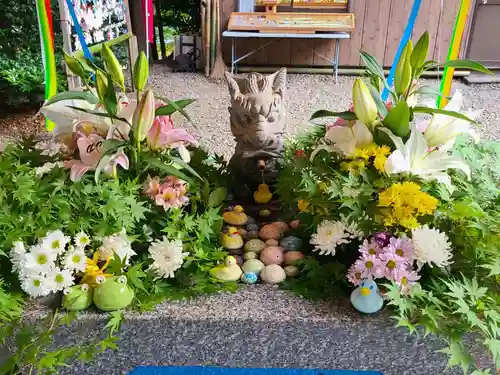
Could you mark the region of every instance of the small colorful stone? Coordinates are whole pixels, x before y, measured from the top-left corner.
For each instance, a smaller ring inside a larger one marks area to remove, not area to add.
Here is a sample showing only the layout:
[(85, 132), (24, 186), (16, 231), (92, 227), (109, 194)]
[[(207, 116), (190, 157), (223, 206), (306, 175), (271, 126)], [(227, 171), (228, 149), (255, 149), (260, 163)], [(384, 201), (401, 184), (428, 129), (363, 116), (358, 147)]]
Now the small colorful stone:
[(260, 275), (262, 281), (267, 284), (278, 284), (282, 282), (286, 279), (286, 274), (282, 267), (278, 265), (274, 264), (266, 266), (261, 272)]
[(267, 209), (264, 209), (259, 211), (259, 215), (263, 217), (268, 217), (272, 215), (271, 211)]
[(244, 261), (244, 260), (243, 256), (239, 255), (235, 255), (234, 258), (235, 258), (237, 263), (239, 266), (243, 265)]
[(284, 248), (287, 251), (299, 251), (303, 243), (302, 239), (299, 238), (295, 236), (289, 236), (282, 238), (280, 241), (280, 246)]
[(250, 216), (248, 216), (247, 219), (247, 226), (251, 224), (258, 224), (257, 220), (254, 218)]
[(258, 278), (257, 274), (252, 272), (244, 272), (241, 277), (241, 281), (245, 283), (246, 284), (253, 284), (257, 282)]
[(254, 252), (245, 252), (243, 255), (243, 259), (246, 261), (252, 259), (257, 259), (258, 257), (256, 253)]
[(258, 239), (252, 239), (245, 244), (244, 247), (245, 252), (248, 252), (259, 253), (265, 248), (265, 244), (262, 240)]
[(300, 220), (295, 220), (289, 223), (290, 228), (295, 229), (297, 229), (300, 225)]
[(295, 266), (290, 265), (285, 267), (284, 266), (284, 270), (287, 277), (294, 277), (298, 275), (299, 273), (299, 269)]
[(259, 232), (259, 235), (262, 240), (266, 241), (270, 239), (279, 239), (282, 233), (278, 227), (274, 225), (270, 224), (269, 224), (262, 227)]
[(275, 246), (279, 246), (279, 242), (276, 240), (274, 239), (270, 239), (266, 241), (265, 244), (266, 247)]
[(304, 256), (300, 251), (289, 251), (285, 253), (284, 258), (284, 264), (287, 265), (292, 265), (296, 263), (299, 260), (305, 257)]
[(254, 223), (250, 224), (247, 224), (246, 229), (247, 227), (247, 231), (256, 231), (258, 232), (260, 228), (258, 224)]
[(260, 274), (261, 270), (265, 267), (264, 263), (257, 259), (250, 259), (245, 262), (242, 267), (243, 272), (250, 273)]
[(259, 232), (257, 231), (249, 231), (246, 236), (246, 239), (249, 240), (258, 239), (259, 237)]
[(276, 246), (272, 246), (266, 248), (261, 252), (260, 259), (265, 265), (275, 264), (279, 265), (283, 263), (284, 261), (284, 253), (283, 248)]
[(241, 236), (246, 236), (248, 232), (247, 230), (243, 228), (239, 228), (238, 231)]
[(274, 225), (279, 228), (282, 234), (283, 233), (287, 232), (289, 229), (289, 225), (282, 221), (277, 221), (272, 223), (272, 225)]

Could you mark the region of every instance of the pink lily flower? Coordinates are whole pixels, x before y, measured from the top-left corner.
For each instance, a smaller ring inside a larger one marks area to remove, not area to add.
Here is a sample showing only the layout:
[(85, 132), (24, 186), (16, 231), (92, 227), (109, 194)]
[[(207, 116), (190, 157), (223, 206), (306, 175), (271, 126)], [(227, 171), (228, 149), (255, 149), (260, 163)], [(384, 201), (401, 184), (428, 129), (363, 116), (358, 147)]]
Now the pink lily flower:
[[(80, 180), (86, 172), (95, 170), (101, 159), (102, 151), (101, 153), (104, 138), (99, 135), (94, 133), (87, 136), (84, 134), (80, 134), (80, 136), (77, 140), (77, 145), (79, 152), (80, 160), (70, 160), (65, 162), (64, 167), (71, 169), (70, 175), (70, 179), (75, 182)], [(119, 165), (128, 171), (129, 165), (129, 160), (125, 153), (121, 151), (112, 156), (104, 169), (104, 172), (109, 175), (116, 175), (116, 166)]]
[(168, 148), (175, 148), (178, 150), (181, 157), (184, 161), (189, 162), (190, 158), (188, 150), (186, 148), (187, 145), (197, 145), (198, 143), (195, 138), (182, 128), (174, 128), (174, 125), (171, 116), (157, 116), (154, 121), (153, 124), (148, 133), (147, 138), (148, 145), (151, 150), (162, 150)]

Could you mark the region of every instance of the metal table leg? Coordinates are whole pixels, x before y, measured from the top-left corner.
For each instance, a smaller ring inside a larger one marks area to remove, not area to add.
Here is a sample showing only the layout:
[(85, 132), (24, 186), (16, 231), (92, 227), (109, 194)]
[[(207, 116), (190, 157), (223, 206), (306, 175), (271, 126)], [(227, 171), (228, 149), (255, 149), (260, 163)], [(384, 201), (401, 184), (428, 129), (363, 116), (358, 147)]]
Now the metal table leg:
[(338, 83), (338, 70), (339, 60), (340, 44), (340, 40), (338, 39), (336, 39), (336, 43), (335, 62), (335, 69), (334, 67), (335, 75), (335, 83)]

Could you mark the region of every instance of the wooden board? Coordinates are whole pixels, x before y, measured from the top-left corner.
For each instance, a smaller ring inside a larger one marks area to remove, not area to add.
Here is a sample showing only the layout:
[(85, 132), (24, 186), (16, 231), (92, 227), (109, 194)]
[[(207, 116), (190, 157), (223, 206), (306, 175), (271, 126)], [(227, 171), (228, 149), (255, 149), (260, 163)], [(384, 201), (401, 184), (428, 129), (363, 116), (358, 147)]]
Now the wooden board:
[[(370, 0), (367, 4), (365, 11), (365, 18), (363, 30), (363, 36), (361, 50), (371, 54), (380, 62), (383, 62), (386, 48), (386, 41), (389, 24), (389, 17), (391, 2), (391, 0)], [(403, 0), (394, 0), (398, 2)]]
[[(348, 0), (293, 0), (293, 7), (304, 8), (308, 8), (343, 9), (347, 9), (348, 4)], [(256, 0), (255, 5), (258, 6), (292, 6), (292, 1), (288, 0)]]
[(229, 30), (238, 31), (281, 32), (301, 33), (332, 32), (338, 31), (345, 32), (349, 32), (353, 30), (355, 26), (353, 14), (341, 13), (261, 13), (257, 12), (251, 13), (245, 13), (233, 12), (230, 19), (228, 27)]
[[(383, 65), (389, 67), (393, 64), (395, 56), (405, 29), (406, 28), (413, 4), (413, 1), (392, 0), (392, 3), (390, 9), (389, 19), (386, 42), (385, 45), (385, 53), (383, 63)], [(422, 6), (420, 10), (423, 10)]]
[[(357, 27), (351, 32), (351, 38), (348, 40), (340, 40), (340, 49), (339, 64), (342, 66), (360, 66), (360, 56), (359, 52), (362, 48), (362, 44), (365, 20), (365, 8), (370, 6), (372, 0), (356, 0), (351, 2), (349, 12), (353, 13), (355, 18)], [(334, 43), (331, 41), (331, 48), (334, 48)]]

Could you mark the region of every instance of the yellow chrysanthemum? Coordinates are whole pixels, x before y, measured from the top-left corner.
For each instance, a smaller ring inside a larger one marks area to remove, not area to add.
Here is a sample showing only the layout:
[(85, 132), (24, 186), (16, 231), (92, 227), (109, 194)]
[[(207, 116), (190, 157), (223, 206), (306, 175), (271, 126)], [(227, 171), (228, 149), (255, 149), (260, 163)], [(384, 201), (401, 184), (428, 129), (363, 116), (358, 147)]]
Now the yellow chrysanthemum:
[(310, 212), (309, 207), (309, 202), (305, 200), (299, 200), (297, 205), (299, 210), (306, 213)]
[(422, 216), (432, 214), (437, 207), (438, 200), (430, 195), (421, 191), (420, 185), (412, 182), (405, 182), (395, 184), (379, 194), (379, 202), (378, 206), (382, 208), (382, 214), (384, 217), (384, 225), (388, 226), (399, 225), (405, 228), (410, 229), (418, 228), (419, 224), (417, 219)]
[(342, 162), (340, 167), (342, 171), (347, 171), (354, 174), (358, 174), (367, 168), (366, 167), (365, 161), (358, 159), (359, 160), (355, 160), (348, 162)]

